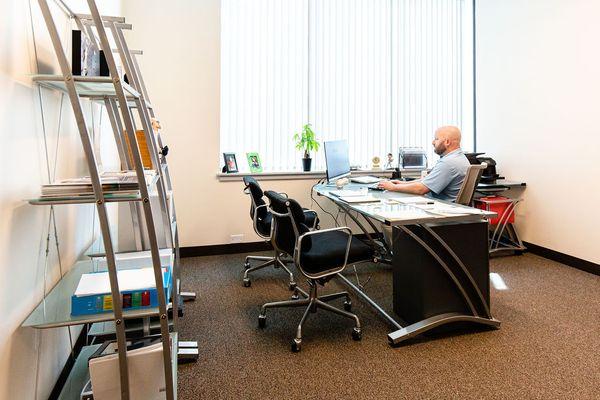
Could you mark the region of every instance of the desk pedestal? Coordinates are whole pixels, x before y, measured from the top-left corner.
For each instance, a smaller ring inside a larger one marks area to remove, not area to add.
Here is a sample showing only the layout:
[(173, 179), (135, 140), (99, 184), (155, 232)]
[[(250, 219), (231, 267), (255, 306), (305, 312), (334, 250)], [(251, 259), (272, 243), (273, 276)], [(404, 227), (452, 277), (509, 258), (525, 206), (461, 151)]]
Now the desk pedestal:
[(393, 311), (404, 321), (410, 325), (389, 335), (390, 341), (395, 344), (408, 338), (440, 326), (448, 327), (457, 326), (457, 322), (480, 323), (497, 327), (500, 323), (491, 317), (489, 309), (489, 256), (487, 246), (487, 222), (431, 225), (414, 225), (393, 228), (394, 255), (393, 260)]

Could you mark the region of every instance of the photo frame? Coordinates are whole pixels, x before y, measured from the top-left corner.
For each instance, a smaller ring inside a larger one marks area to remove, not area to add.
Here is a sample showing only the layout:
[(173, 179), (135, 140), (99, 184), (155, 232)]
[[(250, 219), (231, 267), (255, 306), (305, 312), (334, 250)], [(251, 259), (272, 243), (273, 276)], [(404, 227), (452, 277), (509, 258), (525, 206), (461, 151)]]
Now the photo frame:
[(249, 152), (251, 153), (246, 153), (248, 164), (251, 172), (254, 173), (258, 173), (263, 172), (263, 169), (259, 154), (256, 152)]
[(224, 172), (229, 173), (235, 173), (239, 172), (238, 166), (235, 153), (223, 153), (223, 156), (225, 164), (224, 168)]

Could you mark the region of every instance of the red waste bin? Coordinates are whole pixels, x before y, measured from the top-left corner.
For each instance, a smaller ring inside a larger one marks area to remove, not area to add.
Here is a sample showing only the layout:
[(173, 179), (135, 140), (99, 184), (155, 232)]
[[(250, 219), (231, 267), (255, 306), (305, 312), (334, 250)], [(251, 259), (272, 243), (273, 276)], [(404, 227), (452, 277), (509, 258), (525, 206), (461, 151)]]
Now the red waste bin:
[[(494, 212), (498, 214), (498, 217), (490, 219), (489, 222), (490, 224), (495, 225), (499, 223), (502, 216), (506, 210), (513, 202), (513, 200), (509, 198), (501, 196), (489, 196), (475, 199), (475, 207), (480, 209)], [(513, 224), (515, 219), (514, 214), (514, 208), (510, 213), (510, 215), (507, 222)]]

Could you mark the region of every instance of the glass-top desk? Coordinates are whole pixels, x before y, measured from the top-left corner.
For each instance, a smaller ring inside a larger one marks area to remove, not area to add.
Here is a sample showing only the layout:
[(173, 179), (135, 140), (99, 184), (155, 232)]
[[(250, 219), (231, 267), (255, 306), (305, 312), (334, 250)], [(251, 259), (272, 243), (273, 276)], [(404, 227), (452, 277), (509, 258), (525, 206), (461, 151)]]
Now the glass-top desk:
[[(366, 294), (364, 290), (341, 273), (336, 276), (352, 289), (358, 296), (369, 304), (396, 329), (388, 334), (389, 344), (396, 345), (405, 340), (438, 327), (450, 327), (467, 323), (499, 328), (500, 322), (492, 317), (490, 310), (489, 293), (489, 256), (487, 250), (488, 219), (495, 217), (496, 213), (427, 198), (393, 192), (368, 190), (367, 185), (349, 184), (343, 190), (363, 190), (365, 203), (355, 196), (346, 197), (333, 195), (338, 188), (330, 185), (316, 185), (313, 190), (334, 203), (354, 221), (366, 235), (372, 245), (378, 247), (376, 262), (391, 263), (393, 271), (393, 301), (396, 318), (388, 313)], [(392, 227), (393, 250), (389, 248), (379, 234), (382, 224)]]

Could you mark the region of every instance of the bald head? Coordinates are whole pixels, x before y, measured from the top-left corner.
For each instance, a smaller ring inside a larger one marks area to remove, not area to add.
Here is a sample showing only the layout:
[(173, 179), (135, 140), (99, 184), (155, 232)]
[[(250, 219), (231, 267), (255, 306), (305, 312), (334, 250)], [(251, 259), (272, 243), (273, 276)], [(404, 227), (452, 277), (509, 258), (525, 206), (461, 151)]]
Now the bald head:
[(455, 126), (444, 126), (437, 129), (435, 133), (435, 138), (432, 143), (434, 147), (434, 151), (439, 155), (444, 155), (457, 149), (460, 148), (461, 137), (461, 133), (459, 128)]

